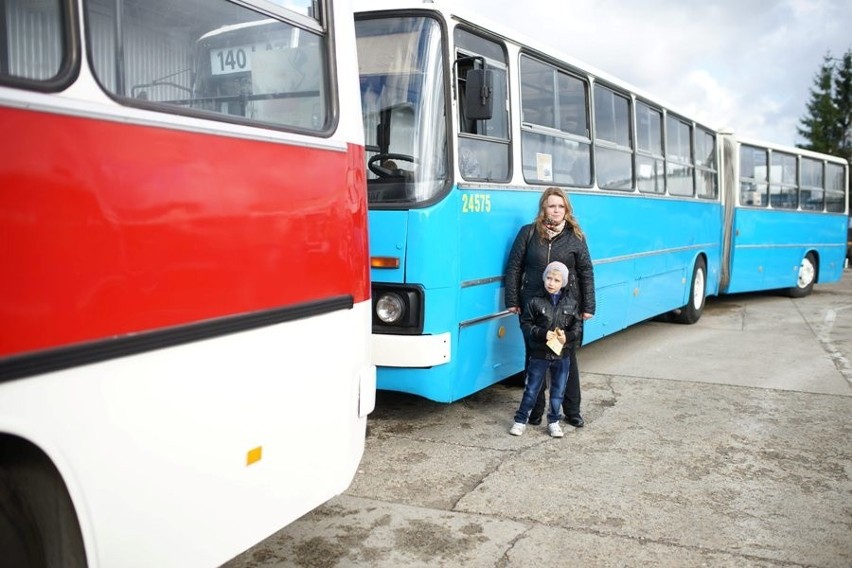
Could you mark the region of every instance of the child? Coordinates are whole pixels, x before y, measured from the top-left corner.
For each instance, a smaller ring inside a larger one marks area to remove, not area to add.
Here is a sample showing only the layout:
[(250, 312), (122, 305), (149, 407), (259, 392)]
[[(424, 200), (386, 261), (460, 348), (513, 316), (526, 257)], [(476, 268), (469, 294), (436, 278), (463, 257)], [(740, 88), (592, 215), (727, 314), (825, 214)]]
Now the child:
[(526, 371), (526, 384), (522, 400), (509, 433), (516, 436), (522, 435), (548, 368), (551, 376), (550, 395), (550, 407), (547, 415), (549, 435), (562, 438), (563, 434), (559, 424), (560, 412), (569, 370), (570, 348), (565, 346), (578, 339), (581, 329), (581, 322), (578, 316), (578, 303), (564, 288), (568, 283), (569, 269), (561, 262), (551, 262), (545, 269), (543, 275), (545, 294), (530, 299), (521, 317), (521, 326), (529, 354)]

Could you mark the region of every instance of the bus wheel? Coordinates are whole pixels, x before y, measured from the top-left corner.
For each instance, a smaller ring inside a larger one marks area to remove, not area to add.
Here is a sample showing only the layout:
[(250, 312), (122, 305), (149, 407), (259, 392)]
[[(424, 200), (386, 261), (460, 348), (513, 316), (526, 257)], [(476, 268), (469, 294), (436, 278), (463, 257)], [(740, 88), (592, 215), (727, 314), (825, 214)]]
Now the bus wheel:
[(82, 537), (73, 505), (59, 473), (42, 452), (28, 443), (16, 437), (0, 435), (0, 548), (3, 552), (3, 565), (27, 568), (84, 568), (87, 563)]
[(797, 285), (786, 290), (788, 296), (795, 298), (799, 298), (807, 296), (812, 292), (816, 278), (816, 261), (813, 253), (809, 252), (802, 261), (799, 267), (797, 281)]
[(688, 303), (672, 314), (671, 321), (678, 323), (688, 324), (692, 324), (698, 321), (702, 315), (705, 304), (706, 296), (706, 264), (703, 258), (699, 257), (696, 261), (692, 277), (690, 293)]

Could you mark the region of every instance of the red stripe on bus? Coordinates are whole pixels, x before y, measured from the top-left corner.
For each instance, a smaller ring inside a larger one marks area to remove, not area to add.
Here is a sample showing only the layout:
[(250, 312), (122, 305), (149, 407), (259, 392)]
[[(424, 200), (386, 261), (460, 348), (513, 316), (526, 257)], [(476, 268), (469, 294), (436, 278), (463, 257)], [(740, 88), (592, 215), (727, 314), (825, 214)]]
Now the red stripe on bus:
[(0, 109), (0, 123), (5, 133), (0, 142), (0, 267), (0, 356), (145, 331), (349, 294), (357, 303), (370, 297), (363, 147), (350, 144), (345, 152), (154, 127), (12, 109)]

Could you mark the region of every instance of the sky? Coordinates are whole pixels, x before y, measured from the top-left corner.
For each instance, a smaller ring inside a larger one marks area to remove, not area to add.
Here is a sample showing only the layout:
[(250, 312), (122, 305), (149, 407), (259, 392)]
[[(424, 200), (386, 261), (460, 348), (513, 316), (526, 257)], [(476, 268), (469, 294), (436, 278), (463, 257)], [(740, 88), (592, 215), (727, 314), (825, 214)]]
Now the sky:
[(451, 0), (451, 4), (471, 9), (493, 21), (534, 38), (637, 87), (712, 128), (729, 128), (741, 135), (787, 145), (803, 142), (796, 130), (806, 113), (811, 90), (826, 53), (838, 59), (852, 47), (852, 1), (842, 0)]

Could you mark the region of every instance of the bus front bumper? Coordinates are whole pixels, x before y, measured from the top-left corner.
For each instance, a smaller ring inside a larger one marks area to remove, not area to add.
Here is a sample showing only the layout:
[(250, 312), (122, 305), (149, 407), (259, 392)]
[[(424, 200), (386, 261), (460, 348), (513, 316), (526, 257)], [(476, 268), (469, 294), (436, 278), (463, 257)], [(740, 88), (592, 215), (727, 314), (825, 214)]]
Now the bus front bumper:
[(398, 367), (430, 367), (445, 364), (451, 362), (451, 336), (450, 332), (434, 335), (415, 335), (411, 336), (403, 335), (372, 334), (371, 338), (372, 348), (372, 363), (377, 366)]

